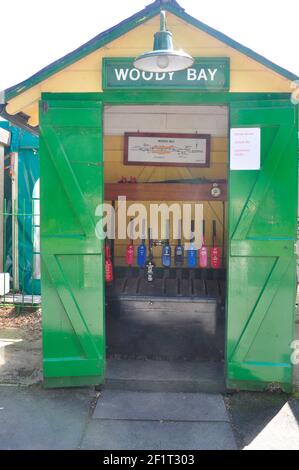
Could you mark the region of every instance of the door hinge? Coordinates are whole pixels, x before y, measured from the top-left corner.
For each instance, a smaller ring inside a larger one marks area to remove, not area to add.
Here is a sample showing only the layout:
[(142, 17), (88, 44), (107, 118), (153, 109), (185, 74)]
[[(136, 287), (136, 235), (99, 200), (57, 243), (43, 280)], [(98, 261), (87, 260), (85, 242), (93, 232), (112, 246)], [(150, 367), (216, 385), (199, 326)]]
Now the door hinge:
[(48, 102), (44, 101), (42, 103), (42, 108), (43, 114), (46, 114), (48, 111), (49, 107)]

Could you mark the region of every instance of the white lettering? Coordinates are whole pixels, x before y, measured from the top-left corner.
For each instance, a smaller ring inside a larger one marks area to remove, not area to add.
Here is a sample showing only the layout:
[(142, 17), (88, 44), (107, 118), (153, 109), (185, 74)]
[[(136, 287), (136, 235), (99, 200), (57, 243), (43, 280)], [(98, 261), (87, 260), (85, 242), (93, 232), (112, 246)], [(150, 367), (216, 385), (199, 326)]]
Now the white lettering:
[(129, 76), (132, 81), (136, 81), (140, 79), (140, 74), (141, 74), (139, 70), (134, 68), (135, 69), (130, 70)]
[(215, 70), (208, 69), (209, 75), (210, 73), (211, 81), (214, 81), (216, 73), (217, 73), (218, 69), (213, 69)]
[(139, 457), (128, 457), (120, 456), (122, 457), (114, 456), (113, 454), (109, 454), (111, 455), (104, 457), (103, 462), (104, 465), (123, 465), (131, 467), (129, 468), (134, 468), (136, 465), (138, 458)]
[(197, 76), (196, 69), (192, 68), (189, 68), (187, 71), (187, 80), (192, 81), (196, 80), (197, 78)]
[(207, 72), (203, 69), (201, 69), (198, 76), (197, 80), (200, 81), (202, 79), (206, 81), (208, 80), (206, 73)]
[(151, 71), (148, 76), (146, 71), (145, 73), (143, 70), (142, 74), (142, 78), (147, 81), (152, 80), (153, 76), (153, 74)]
[(168, 72), (170, 82), (171, 81), (173, 80), (174, 72)]
[(157, 72), (156, 75), (155, 79), (157, 80), (155, 81), (160, 81), (164, 80), (166, 75), (165, 73), (161, 73)]
[(122, 67), (121, 69), (117, 70), (119, 69), (114, 69), (116, 76), (116, 77), (118, 81), (122, 80), (126, 80), (127, 79), (128, 71), (130, 70), (126, 69), (124, 70)]

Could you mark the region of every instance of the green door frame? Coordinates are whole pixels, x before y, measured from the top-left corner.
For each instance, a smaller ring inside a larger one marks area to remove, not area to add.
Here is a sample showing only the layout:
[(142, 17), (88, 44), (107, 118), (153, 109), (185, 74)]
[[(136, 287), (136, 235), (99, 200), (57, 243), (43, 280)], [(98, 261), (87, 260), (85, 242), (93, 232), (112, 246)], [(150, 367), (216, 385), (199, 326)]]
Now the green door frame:
[(128, 90), (124, 91), (107, 91), (96, 93), (42, 93), (41, 100), (71, 100), (94, 101), (102, 101), (104, 105), (197, 105), (216, 105), (214, 106), (228, 105), (231, 103), (239, 101), (254, 101), (261, 100), (265, 101), (270, 100), (288, 100), (292, 97), (290, 93), (240, 93), (220, 92), (216, 93), (208, 92), (183, 91), (163, 90), (149, 90), (133, 91)]
[[(216, 93), (185, 91), (150, 90), (132, 91), (125, 91), (107, 91), (100, 93), (42, 93), (42, 100), (65, 100), (100, 101), (104, 105), (153, 105), (196, 105), (227, 106), (229, 109), (229, 117), (231, 112), (231, 104), (239, 102), (277, 101), (286, 102), (286, 100), (290, 101), (291, 93), (229, 93), (231, 92)], [(230, 143), (228, 138), (228, 156)], [(227, 330), (225, 340), (227, 345)], [(228, 132), (231, 127), (229, 123)], [(229, 169), (228, 171), (228, 181), (229, 179)], [(227, 316), (227, 308), (226, 310), (226, 318)]]

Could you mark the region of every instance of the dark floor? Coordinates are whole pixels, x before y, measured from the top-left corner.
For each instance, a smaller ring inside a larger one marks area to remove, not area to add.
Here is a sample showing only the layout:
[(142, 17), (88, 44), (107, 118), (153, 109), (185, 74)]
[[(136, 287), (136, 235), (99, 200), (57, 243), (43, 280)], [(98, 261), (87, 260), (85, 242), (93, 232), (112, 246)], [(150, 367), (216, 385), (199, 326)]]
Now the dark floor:
[(193, 393), (197, 392), (214, 394), (217, 393), (225, 393), (226, 388), (225, 383), (224, 362), (204, 362), (150, 360), (122, 359), (110, 358), (107, 362), (107, 366), (105, 388), (132, 391), (167, 392), (176, 392)]
[(207, 362), (218, 362), (224, 359), (224, 313), (220, 306), (214, 301), (187, 302), (176, 300), (167, 302), (153, 299), (139, 301), (135, 299), (112, 300), (106, 316), (107, 348), (108, 356), (119, 356), (125, 358), (143, 358), (161, 360), (179, 360)]
[(226, 277), (226, 273), (224, 269), (215, 270), (207, 269), (171, 268), (166, 269), (158, 268), (155, 269), (155, 278), (153, 282), (148, 282), (145, 278), (144, 270), (136, 267), (116, 267), (114, 274), (114, 282), (107, 287), (107, 293), (109, 297), (115, 297), (130, 296), (139, 297), (146, 296), (165, 298), (177, 297), (217, 299), (224, 302), (225, 296), (226, 285), (225, 281)]
[(221, 271), (178, 269), (157, 270), (155, 282), (151, 283), (145, 282), (143, 271), (134, 267), (116, 270), (114, 283), (107, 288), (106, 296), (107, 302), (106, 316), (107, 354), (111, 357), (120, 357), (130, 359), (148, 359), (174, 361), (222, 362), (224, 356), (224, 331), (225, 315), (224, 311), (225, 273)]

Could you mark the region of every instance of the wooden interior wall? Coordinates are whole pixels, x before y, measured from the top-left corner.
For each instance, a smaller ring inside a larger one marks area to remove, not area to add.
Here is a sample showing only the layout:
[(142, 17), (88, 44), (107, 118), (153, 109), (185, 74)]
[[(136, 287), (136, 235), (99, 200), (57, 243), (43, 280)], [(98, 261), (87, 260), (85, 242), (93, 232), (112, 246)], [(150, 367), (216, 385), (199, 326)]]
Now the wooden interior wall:
[[(226, 203), (218, 201), (203, 202), (203, 212), (206, 225), (206, 244), (210, 249), (212, 246), (212, 221), (216, 219), (217, 225), (217, 246), (223, 246), (223, 253), (224, 261), (225, 263), (226, 245), (226, 225), (224, 222), (226, 215)], [(115, 251), (116, 263), (121, 265), (124, 263), (124, 259), (127, 244), (130, 242), (128, 238), (125, 240), (115, 240)], [(161, 259), (161, 247), (154, 247), (154, 253), (156, 260)], [(147, 209), (148, 216), (150, 213), (149, 206), (151, 202), (149, 201), (140, 201)], [(159, 227), (153, 226), (152, 228), (158, 230), (159, 235), (159, 239), (161, 239), (161, 225), (159, 219)], [(140, 243), (140, 240), (134, 240), (133, 244), (135, 248), (135, 253), (137, 253), (137, 248)], [(170, 240), (170, 244), (173, 249), (178, 242), (171, 237)], [(170, 230), (172, 235), (172, 228), (173, 220), (171, 215), (170, 220)], [(117, 216), (116, 219), (116, 234), (118, 229), (117, 222)], [(127, 216), (127, 225), (131, 219)], [(131, 203), (127, 200), (127, 206), (129, 207)], [(166, 202), (170, 205), (174, 203), (170, 201)], [(190, 202), (194, 209), (194, 201)], [(118, 210), (117, 203), (116, 205), (116, 215)], [(146, 240), (147, 248), (149, 243)], [(183, 238), (183, 243), (187, 241)], [(183, 202), (188, 203), (188, 200)]]
[[(228, 142), (226, 137), (212, 137), (211, 167), (206, 169), (157, 167), (127, 166), (123, 165), (124, 136), (109, 136), (104, 137), (104, 163), (105, 181), (111, 183), (117, 183), (123, 175), (128, 178), (131, 176), (135, 176), (139, 182), (143, 182), (162, 181), (172, 179), (180, 179), (205, 178), (212, 181), (220, 179), (227, 180), (227, 146)], [(223, 219), (226, 212), (226, 204), (219, 201), (203, 202), (204, 210), (204, 218), (206, 222), (206, 244), (212, 247), (212, 221), (217, 220), (217, 244), (222, 246), (224, 239), (224, 256), (226, 251), (226, 225)], [(129, 240), (119, 240), (115, 239), (115, 255), (117, 264), (123, 264), (123, 258), (125, 254), (125, 250)], [(161, 247), (155, 247), (154, 253), (159, 260), (161, 256)], [(139, 201), (147, 207), (149, 215), (149, 207), (150, 201)], [(133, 242), (136, 249), (140, 242), (140, 239)], [(170, 242), (174, 248), (176, 242), (171, 239)], [(129, 207), (131, 203), (127, 200), (127, 206)], [(159, 233), (161, 235), (161, 227), (158, 227)], [(173, 202), (167, 201), (168, 205)]]
[(104, 141), (104, 160), (105, 182), (110, 183), (116, 183), (120, 180), (122, 176), (128, 178), (132, 176), (136, 177), (138, 182), (153, 182), (177, 179), (184, 179), (205, 178), (212, 181), (222, 179), (226, 179), (227, 175), (227, 137), (212, 137), (211, 146), (211, 164), (210, 168), (181, 168), (167, 167), (135, 166), (126, 166), (123, 164), (124, 144), (124, 136), (105, 136)]

